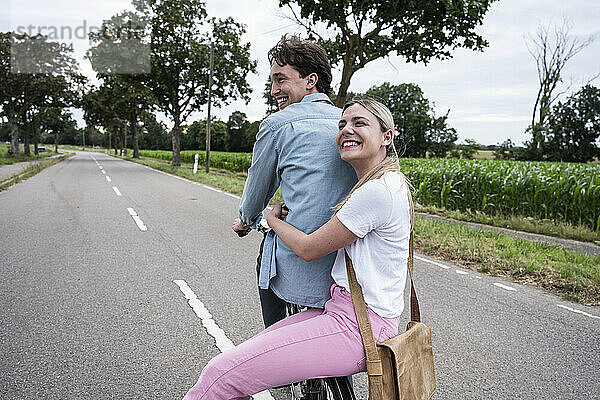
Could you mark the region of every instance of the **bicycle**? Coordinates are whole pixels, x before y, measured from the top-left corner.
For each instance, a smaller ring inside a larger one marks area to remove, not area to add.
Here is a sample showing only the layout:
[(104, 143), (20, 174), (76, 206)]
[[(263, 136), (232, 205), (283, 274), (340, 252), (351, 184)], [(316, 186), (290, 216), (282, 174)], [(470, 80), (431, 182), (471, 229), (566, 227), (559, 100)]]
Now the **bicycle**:
[[(347, 377), (328, 377), (308, 380), (291, 384), (290, 388), (291, 400), (356, 400), (356, 398), (350, 382)], [(306, 309), (306, 307), (290, 303), (286, 303), (286, 314), (289, 316), (300, 312)], [(265, 236), (271, 230), (265, 219), (262, 219), (257, 230)], [(237, 232), (240, 237), (247, 235), (251, 230)], [(259, 259), (262, 254), (262, 245), (259, 254)]]

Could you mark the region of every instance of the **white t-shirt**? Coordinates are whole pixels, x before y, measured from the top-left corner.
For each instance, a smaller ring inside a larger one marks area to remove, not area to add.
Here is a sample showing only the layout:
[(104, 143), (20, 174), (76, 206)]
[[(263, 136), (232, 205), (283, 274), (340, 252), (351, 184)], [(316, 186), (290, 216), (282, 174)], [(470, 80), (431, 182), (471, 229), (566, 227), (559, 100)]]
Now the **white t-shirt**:
[[(397, 317), (402, 313), (404, 306), (403, 294), (407, 275), (407, 265), (409, 250), (410, 224), (410, 215), (407, 184), (398, 172), (387, 172), (381, 178), (369, 181), (356, 190), (336, 215), (341, 222), (360, 239), (345, 247), (352, 261), (358, 281), (362, 288), (366, 304), (379, 315), (386, 318)], [(349, 286), (345, 262), (344, 247), (338, 251), (332, 271), (332, 276), (335, 282), (349, 291)]]

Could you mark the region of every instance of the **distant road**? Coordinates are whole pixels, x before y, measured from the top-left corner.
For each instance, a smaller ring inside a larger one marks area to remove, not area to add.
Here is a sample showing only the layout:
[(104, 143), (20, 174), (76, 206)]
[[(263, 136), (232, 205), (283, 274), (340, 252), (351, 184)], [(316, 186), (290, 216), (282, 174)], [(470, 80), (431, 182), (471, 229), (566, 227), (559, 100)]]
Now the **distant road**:
[[(253, 233), (242, 239), (229, 230), (240, 200), (235, 196), (102, 154), (80, 153), (0, 193), (1, 222), (0, 279), (0, 399), (179, 399), (196, 380), (203, 366), (231, 342), (236, 345), (261, 330), (254, 264), (261, 234)], [(566, 302), (543, 291), (419, 256), (414, 267), (424, 321), (432, 327), (438, 387), (436, 399), (600, 399), (600, 308)], [(355, 380), (359, 398), (366, 399), (365, 378), (363, 373)], [(283, 399), (280, 390), (271, 392), (274, 399)]]

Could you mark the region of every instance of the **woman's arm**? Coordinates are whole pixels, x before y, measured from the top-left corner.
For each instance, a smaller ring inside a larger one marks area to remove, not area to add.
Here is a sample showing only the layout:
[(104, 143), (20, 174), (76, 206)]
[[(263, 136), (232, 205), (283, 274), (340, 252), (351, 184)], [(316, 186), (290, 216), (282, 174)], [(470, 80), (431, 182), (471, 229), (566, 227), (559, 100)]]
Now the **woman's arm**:
[(335, 216), (317, 230), (308, 235), (282, 220), (282, 203), (275, 205), (267, 217), (267, 221), (269, 225), (283, 242), (296, 254), (304, 260), (309, 261), (315, 260), (356, 241), (358, 237), (342, 224), (340, 220)]

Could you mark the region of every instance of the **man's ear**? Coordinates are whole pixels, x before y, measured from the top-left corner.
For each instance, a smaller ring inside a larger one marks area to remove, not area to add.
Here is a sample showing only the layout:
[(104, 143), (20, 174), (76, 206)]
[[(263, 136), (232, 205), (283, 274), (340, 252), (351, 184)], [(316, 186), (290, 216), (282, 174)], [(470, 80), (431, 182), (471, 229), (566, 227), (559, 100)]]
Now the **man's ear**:
[(318, 75), (315, 73), (311, 73), (306, 77), (307, 81), (307, 90), (310, 90), (317, 87), (316, 86), (318, 81)]

